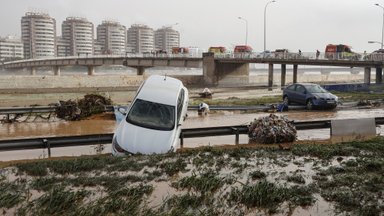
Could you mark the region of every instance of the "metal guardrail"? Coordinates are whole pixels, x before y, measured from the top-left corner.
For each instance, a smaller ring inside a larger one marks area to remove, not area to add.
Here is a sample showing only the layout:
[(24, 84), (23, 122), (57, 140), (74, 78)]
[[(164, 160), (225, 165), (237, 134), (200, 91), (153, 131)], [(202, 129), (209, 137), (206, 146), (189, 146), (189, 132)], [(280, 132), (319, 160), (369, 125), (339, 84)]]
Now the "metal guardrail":
[(44, 113), (55, 112), (56, 108), (57, 107), (51, 106), (34, 106), (32, 107), (1, 107), (0, 110), (0, 114), (17, 114), (34, 113)]
[[(58, 147), (68, 147), (89, 145), (108, 144), (112, 142), (113, 134), (109, 133), (107, 134), (82, 135), (76, 136), (46, 137), (38, 138), (18, 139), (0, 140), (0, 151), (20, 150), (29, 149), (37, 149), (48, 148), (48, 156), (51, 156), (50, 149)], [(235, 143), (239, 144), (239, 135), (248, 133), (248, 125), (238, 125), (236, 126), (226, 126), (202, 128), (194, 128), (182, 129), (180, 136), (180, 144), (183, 148), (185, 138), (216, 136), (235, 135), (236, 137)], [(331, 127), (331, 120), (321, 120), (317, 121), (293, 122), (297, 130), (322, 129)], [(377, 125), (384, 124), (384, 117), (376, 117), (375, 121)]]
[[(0, 107), (0, 115), (15, 114), (40, 113), (48, 113), (57, 111), (55, 106), (35, 106), (33, 107)], [(211, 107), (210, 105), (210, 110), (238, 110), (242, 111), (247, 110), (258, 110), (262, 111), (267, 109), (271, 109), (271, 105), (267, 105), (245, 106), (216, 106), (212, 105)], [(299, 105), (295, 106), (290, 104), (289, 109), (292, 110), (296, 110), (305, 109), (305, 106), (301, 106)], [(105, 112), (114, 112), (114, 106), (105, 106)], [(198, 106), (188, 106), (188, 110), (198, 110)], [(125, 106), (118, 106), (121, 107), (127, 107)]]

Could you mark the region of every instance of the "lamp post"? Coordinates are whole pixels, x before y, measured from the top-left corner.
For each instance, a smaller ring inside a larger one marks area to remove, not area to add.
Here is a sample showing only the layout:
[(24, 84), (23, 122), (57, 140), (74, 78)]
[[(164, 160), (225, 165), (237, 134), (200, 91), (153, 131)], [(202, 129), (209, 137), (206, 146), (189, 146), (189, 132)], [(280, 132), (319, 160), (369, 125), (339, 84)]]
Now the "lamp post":
[(383, 49), (383, 45), (384, 35), (384, 7), (377, 3), (375, 5), (383, 9), (383, 20), (382, 33), (381, 48), (382, 49)]
[(368, 41), (368, 43), (373, 44), (373, 43), (377, 43), (381, 45), (381, 47), (383, 47), (383, 43), (378, 41)]
[(265, 4), (264, 13), (264, 51), (266, 51), (266, 16), (267, 6), (271, 3), (277, 2), (274, 0), (271, 1), (267, 2), (266, 6)]
[(244, 20), (246, 24), (246, 32), (245, 41), (245, 45), (247, 45), (248, 31), (248, 21), (245, 19), (241, 17), (238, 17), (238, 19)]

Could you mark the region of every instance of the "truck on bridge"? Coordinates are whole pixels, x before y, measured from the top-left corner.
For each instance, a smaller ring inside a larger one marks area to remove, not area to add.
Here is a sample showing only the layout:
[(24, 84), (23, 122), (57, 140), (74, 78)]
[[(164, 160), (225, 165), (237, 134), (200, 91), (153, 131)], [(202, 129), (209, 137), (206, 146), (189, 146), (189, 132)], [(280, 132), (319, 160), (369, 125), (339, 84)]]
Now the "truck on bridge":
[(325, 53), (325, 58), (330, 59), (344, 59), (357, 60), (361, 59), (361, 55), (357, 53), (352, 50), (351, 46), (343, 44), (333, 45), (335, 44), (329, 44), (326, 46)]
[(208, 52), (210, 52), (216, 54), (223, 54), (227, 52), (225, 51), (227, 51), (225, 47), (221, 46), (217, 46), (215, 47), (209, 47)]
[(252, 47), (251, 47), (248, 45), (237, 45), (236, 47), (235, 45), (234, 51), (235, 55), (237, 53), (251, 53), (253, 51)]
[(173, 47), (172, 50), (172, 54), (187, 54), (189, 53), (189, 49), (185, 47)]

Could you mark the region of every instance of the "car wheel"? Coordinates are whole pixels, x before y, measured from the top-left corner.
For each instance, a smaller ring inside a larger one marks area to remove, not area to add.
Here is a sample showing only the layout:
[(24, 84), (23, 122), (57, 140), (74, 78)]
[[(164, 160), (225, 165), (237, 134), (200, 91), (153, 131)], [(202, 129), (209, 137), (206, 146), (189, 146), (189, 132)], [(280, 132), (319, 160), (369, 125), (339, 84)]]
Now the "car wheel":
[(283, 101), (284, 104), (289, 105), (290, 105), (290, 100), (289, 102), (288, 96), (284, 96)]
[(306, 104), (307, 111), (308, 110), (312, 110), (313, 108), (313, 103), (311, 99), (309, 99)]

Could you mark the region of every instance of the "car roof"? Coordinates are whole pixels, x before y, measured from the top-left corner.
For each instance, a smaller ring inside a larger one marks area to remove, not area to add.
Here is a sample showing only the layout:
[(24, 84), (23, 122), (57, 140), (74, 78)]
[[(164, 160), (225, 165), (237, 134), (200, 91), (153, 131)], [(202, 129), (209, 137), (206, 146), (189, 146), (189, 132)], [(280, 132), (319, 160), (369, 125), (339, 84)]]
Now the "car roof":
[(304, 86), (317, 85), (319, 84), (311, 83), (295, 83), (291, 85), (299, 84)]
[(183, 85), (180, 80), (167, 76), (156, 75), (152, 75), (146, 79), (137, 96), (137, 98), (144, 100), (163, 104), (172, 105), (176, 105), (178, 95), (181, 87), (183, 89)]

